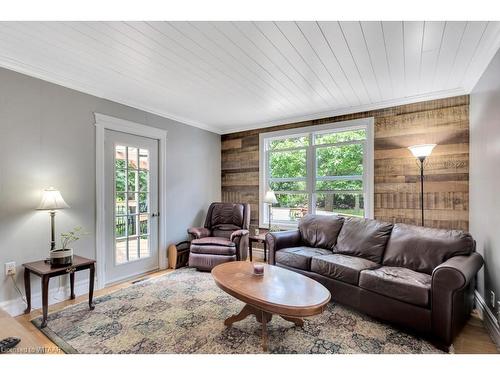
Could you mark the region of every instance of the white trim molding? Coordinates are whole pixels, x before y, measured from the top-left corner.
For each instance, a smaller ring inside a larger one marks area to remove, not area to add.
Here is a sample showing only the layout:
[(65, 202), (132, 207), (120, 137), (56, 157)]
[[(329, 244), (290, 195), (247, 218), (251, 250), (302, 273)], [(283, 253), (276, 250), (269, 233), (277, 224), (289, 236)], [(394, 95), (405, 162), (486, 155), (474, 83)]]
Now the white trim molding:
[[(314, 154), (314, 150), (316, 146), (312, 143), (312, 135), (319, 132), (338, 131), (361, 129), (366, 129), (366, 141), (364, 142), (363, 171), (363, 183), (364, 206), (365, 218), (374, 218), (374, 118), (370, 117), (352, 120), (335, 122), (314, 126), (308, 126), (297, 128), (260, 133), (259, 138), (259, 227), (265, 227), (268, 223), (266, 222), (267, 214), (263, 204), (263, 198), (266, 192), (267, 186), (267, 179), (266, 174), (268, 168), (266, 154), (266, 141), (275, 138), (283, 138), (298, 135), (308, 135), (310, 139), (310, 144), (307, 148), (307, 167), (308, 171), (307, 179), (308, 191), (314, 191), (314, 176), (310, 171), (316, 170), (315, 159), (311, 152)], [(283, 229), (288, 229), (295, 228), (296, 224), (280, 222), (282, 223), (275, 222)], [(309, 197), (309, 206), (312, 207), (315, 205), (313, 197)]]
[(483, 298), (477, 290), (475, 290), (475, 297), (476, 307), (482, 318), (484, 324), (492, 339), (496, 345), (499, 352), (500, 350), (500, 329), (499, 322), (493, 313), (487, 305)]
[(106, 285), (105, 266), (105, 234), (104, 230), (105, 226), (105, 170), (104, 166), (105, 162), (105, 130), (112, 130), (139, 136), (155, 139), (159, 140), (159, 170), (158, 187), (159, 209), (160, 213), (159, 220), (159, 239), (158, 243), (159, 265), (159, 269), (166, 269), (167, 265), (166, 248), (167, 248), (166, 231), (166, 216), (167, 208), (166, 201), (167, 185), (166, 172), (166, 159), (167, 131), (162, 129), (98, 113), (94, 113), (95, 117), (96, 135), (96, 236), (97, 286), (98, 290)]

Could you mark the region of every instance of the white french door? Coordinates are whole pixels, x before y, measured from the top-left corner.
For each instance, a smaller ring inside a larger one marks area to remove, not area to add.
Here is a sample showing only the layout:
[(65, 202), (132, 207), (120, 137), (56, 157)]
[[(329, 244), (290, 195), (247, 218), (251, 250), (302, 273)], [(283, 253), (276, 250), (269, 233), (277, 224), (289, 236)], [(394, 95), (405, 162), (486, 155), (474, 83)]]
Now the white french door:
[(107, 284), (122, 280), (158, 269), (159, 265), (158, 252), (158, 141), (153, 139), (110, 130), (105, 130), (105, 137), (105, 278)]

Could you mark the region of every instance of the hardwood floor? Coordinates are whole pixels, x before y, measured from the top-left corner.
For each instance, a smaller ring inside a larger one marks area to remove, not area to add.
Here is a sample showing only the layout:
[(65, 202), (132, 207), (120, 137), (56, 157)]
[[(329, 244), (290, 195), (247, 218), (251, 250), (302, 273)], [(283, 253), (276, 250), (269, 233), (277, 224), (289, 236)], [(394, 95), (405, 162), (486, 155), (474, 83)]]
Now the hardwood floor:
[[(0, 338), (8, 336), (19, 336), (22, 340), (18, 347), (20, 352), (39, 353), (63, 353), (59, 348), (31, 323), (31, 320), (41, 314), (41, 309), (34, 310), (29, 314), (21, 315), (13, 318), (4, 313), (0, 309)], [(455, 354), (498, 354), (497, 348), (493, 342), (485, 329), (482, 321), (477, 314), (473, 314), (471, 318), (460, 334), (453, 343)], [(49, 306), (49, 312), (59, 310), (67, 306), (82, 302), (87, 300), (87, 295), (82, 295), (73, 300), (68, 300)], [(133, 284), (134, 280), (131, 280), (101, 289), (95, 292), (95, 296), (103, 295), (129, 286)], [(157, 277), (173, 271), (172, 270), (158, 271), (146, 276), (148, 277)], [(262, 254), (258, 249), (254, 249), (254, 254), (258, 260), (262, 260)]]

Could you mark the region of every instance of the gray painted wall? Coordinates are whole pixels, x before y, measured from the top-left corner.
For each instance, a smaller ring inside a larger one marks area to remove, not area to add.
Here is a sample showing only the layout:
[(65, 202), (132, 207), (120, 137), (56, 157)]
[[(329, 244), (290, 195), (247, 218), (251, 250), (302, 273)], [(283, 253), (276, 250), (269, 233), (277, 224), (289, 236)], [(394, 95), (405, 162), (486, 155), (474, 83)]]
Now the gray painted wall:
[[(70, 209), (60, 211), (56, 217), (56, 232), (66, 231), (77, 225), (83, 225), (91, 234), (74, 245), (77, 254), (95, 258), (95, 130), (93, 113), (97, 112), (168, 130), (167, 152), (168, 206), (167, 219), (167, 234), (169, 243), (185, 239), (187, 226), (202, 224), (205, 212), (210, 202), (220, 199), (220, 135), (183, 124), (145, 112), (4, 69), (0, 70), (0, 301), (18, 298), (11, 280), (4, 277), (4, 262), (17, 261), (18, 283), (22, 287), (22, 263), (44, 258), (48, 255), (49, 229), (49, 217), (47, 212), (35, 211), (40, 199), (41, 190), (52, 185), (60, 190)], [(39, 292), (38, 280), (33, 279), (33, 293)], [(52, 281), (51, 287), (58, 287), (57, 281)], [(77, 273), (77, 281), (85, 277)]]
[(482, 254), (485, 260), (485, 266), (480, 273), (478, 281), (478, 289), (492, 311), (494, 311), (490, 302), (490, 290), (495, 291), (497, 301), (500, 301), (500, 197), (499, 193), (500, 181), (500, 50), (489, 65), (470, 95), (470, 230), (477, 242), (478, 251)]

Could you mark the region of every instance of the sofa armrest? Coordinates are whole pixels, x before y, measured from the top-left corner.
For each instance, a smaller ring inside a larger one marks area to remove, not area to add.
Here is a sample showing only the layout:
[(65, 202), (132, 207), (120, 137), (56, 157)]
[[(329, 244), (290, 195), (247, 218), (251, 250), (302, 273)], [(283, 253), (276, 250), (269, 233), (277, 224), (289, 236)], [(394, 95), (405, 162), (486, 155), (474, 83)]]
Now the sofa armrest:
[(291, 231), (275, 232), (268, 232), (265, 238), (269, 256), (269, 264), (275, 265), (275, 252), (281, 249), (289, 247), (300, 246), (301, 242), (301, 238), (299, 230), (289, 230)]
[(468, 256), (456, 256), (449, 259), (434, 269), (432, 275), (432, 288), (443, 288), (456, 290), (464, 287), (472, 280), (483, 265), (483, 259), (481, 255), (475, 252)]
[(233, 231), (230, 236), (230, 241), (234, 242), (236, 246), (237, 256), (237, 260), (246, 260), (248, 253), (249, 231), (244, 229)]
[(192, 227), (188, 228), (187, 232), (195, 238), (193, 239), (205, 238), (203, 237), (208, 237), (211, 235), (211, 231), (207, 228), (201, 227)]
[(452, 343), (453, 339), (465, 323), (469, 317), (473, 304), (475, 284), (475, 277), (477, 273), (481, 268), (483, 264), (483, 259), (481, 255), (475, 252), (468, 256), (457, 256), (449, 259), (434, 269), (432, 274), (431, 295), (432, 330), (441, 341), (448, 345)]

